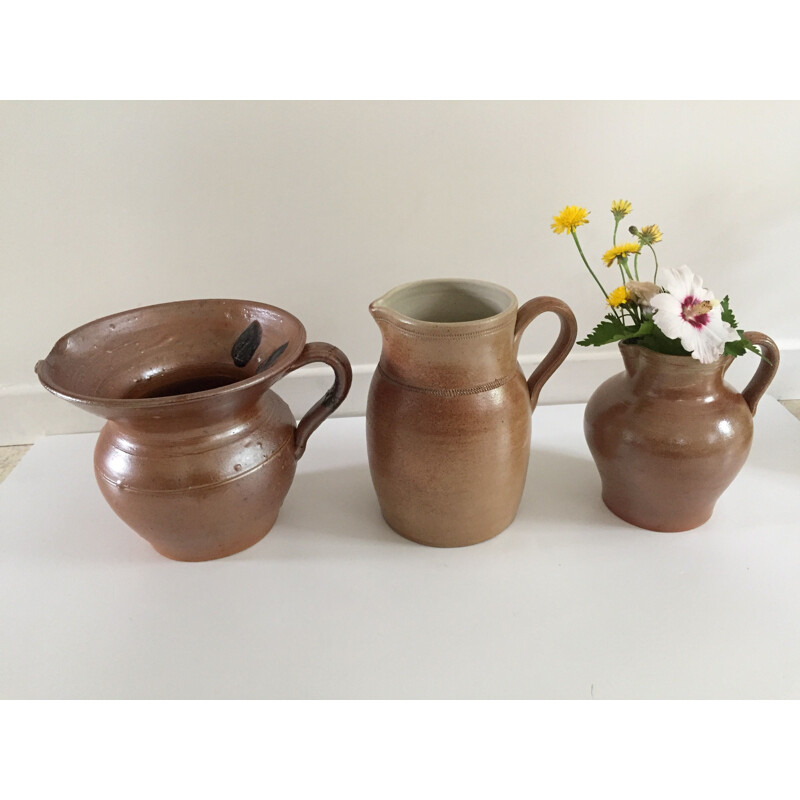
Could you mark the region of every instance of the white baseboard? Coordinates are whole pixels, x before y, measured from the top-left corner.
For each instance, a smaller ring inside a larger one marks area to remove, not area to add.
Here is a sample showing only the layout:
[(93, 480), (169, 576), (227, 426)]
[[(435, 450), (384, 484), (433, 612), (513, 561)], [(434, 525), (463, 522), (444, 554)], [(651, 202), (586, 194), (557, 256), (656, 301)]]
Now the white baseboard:
[[(38, 384), (0, 388), (0, 445), (28, 444), (45, 435), (80, 433), (99, 431), (104, 421), (50, 394)], [(600, 383), (622, 369), (621, 357), (615, 348), (607, 347), (594, 351), (577, 350), (571, 354), (543, 389), (540, 404), (584, 403)], [(332, 382), (332, 373), (326, 366), (312, 366), (303, 368), (283, 379), (274, 388), (290, 406), (298, 418), (327, 391)], [(781, 350), (781, 365), (768, 393), (780, 400), (800, 398), (800, 340), (778, 343)], [(337, 416), (356, 416), (365, 414), (369, 386), (376, 364), (362, 364), (353, 366), (353, 385), (346, 400), (337, 412)], [(736, 359), (725, 378), (739, 390), (744, 387), (756, 368), (756, 356)], [(520, 362), (526, 374), (530, 373), (541, 360), (542, 355), (522, 356)]]

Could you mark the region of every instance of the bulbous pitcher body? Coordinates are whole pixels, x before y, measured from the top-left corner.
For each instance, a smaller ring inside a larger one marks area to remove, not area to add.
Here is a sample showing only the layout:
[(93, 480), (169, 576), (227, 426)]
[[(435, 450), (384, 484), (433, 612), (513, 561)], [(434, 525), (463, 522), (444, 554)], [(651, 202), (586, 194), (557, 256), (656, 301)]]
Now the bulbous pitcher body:
[[(344, 400), (351, 382), (351, 366), (341, 350), (324, 343), (306, 343), (305, 329), (296, 317), (277, 307), (252, 302), (220, 299), (175, 302), (135, 309), (99, 319), (64, 335), (35, 369), (42, 383), (52, 393), (107, 420), (97, 440), (94, 459), (95, 473), (102, 494), (117, 515), (162, 554), (175, 560), (200, 561), (231, 555), (255, 544), (272, 528), (310, 434)], [(271, 388), (281, 377), (315, 360), (332, 366), (336, 383), (297, 423), (287, 404)]]
[(597, 387), (586, 407), (584, 419), (585, 437), (601, 478), (603, 502), (619, 518), (644, 529), (667, 532), (687, 531), (703, 524), (710, 518), (718, 499), (740, 471), (750, 451), (753, 433), (753, 421), (758, 401), (773, 378), (779, 362), (779, 351), (773, 340), (759, 332), (745, 334), (767, 356), (744, 391), (739, 393), (723, 379), (733, 359), (726, 355), (707, 365), (687, 356), (665, 355), (632, 343), (620, 343), (625, 370)]

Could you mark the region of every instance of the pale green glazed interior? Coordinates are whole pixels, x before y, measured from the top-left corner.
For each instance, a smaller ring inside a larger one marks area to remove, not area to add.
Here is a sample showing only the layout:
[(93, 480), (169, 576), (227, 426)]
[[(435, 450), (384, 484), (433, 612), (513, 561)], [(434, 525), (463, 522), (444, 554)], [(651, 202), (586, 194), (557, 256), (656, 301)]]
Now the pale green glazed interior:
[(408, 284), (397, 288), (388, 293), (378, 303), (381, 307), (417, 321), (446, 324), (478, 321), (496, 316), (517, 303), (514, 295), (502, 287), (486, 282), (455, 279), (441, 279)]

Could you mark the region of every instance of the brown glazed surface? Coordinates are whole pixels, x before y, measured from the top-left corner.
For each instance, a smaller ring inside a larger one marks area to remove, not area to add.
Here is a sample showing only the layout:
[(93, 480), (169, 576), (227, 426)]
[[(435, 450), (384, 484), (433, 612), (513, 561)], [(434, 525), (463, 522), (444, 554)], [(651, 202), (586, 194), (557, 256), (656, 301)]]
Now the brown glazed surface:
[[(351, 383), (351, 366), (341, 350), (324, 343), (306, 344), (304, 326), (290, 313), (264, 304), (231, 300), (201, 300), (163, 304), (124, 312), (89, 323), (62, 337), (36, 369), (42, 384), (54, 394), (106, 419), (95, 449), (95, 472), (101, 492), (117, 515), (166, 557), (186, 561), (210, 560), (239, 552), (263, 538), (273, 526), (311, 432), (345, 399)], [(297, 428), (290, 408), (269, 388), (290, 371), (317, 360), (331, 365), (335, 375), (335, 385), (302, 419)]]
[(707, 366), (688, 356), (667, 356), (633, 344), (620, 344), (625, 371), (605, 381), (593, 394), (585, 410), (584, 425), (586, 439), (602, 480), (602, 497), (607, 507), (620, 518), (637, 526), (656, 531), (686, 531), (697, 527), (709, 519), (718, 498), (733, 480), (745, 462), (751, 446), (754, 414), (759, 400), (773, 378), (779, 363), (779, 352), (774, 342), (762, 333), (749, 332), (745, 335), (759, 347), (772, 364), (761, 361), (755, 375), (741, 395), (722, 379), (733, 359), (726, 356)]
[[(474, 544), (496, 536), (514, 520), (522, 496), (530, 453), (531, 417), (541, 388), (568, 354), (577, 336), (574, 315), (562, 301), (544, 296), (527, 302), (518, 312), (516, 298), (504, 288), (478, 281), (430, 280), (398, 287), (369, 307), (384, 337), (381, 358), (370, 387), (367, 411), (367, 443), (371, 475), (385, 520), (398, 533), (421, 544), (449, 547)], [(518, 343), (527, 324), (544, 311), (556, 312), (561, 322), (561, 333), (549, 354), (527, 382), (517, 362)]]

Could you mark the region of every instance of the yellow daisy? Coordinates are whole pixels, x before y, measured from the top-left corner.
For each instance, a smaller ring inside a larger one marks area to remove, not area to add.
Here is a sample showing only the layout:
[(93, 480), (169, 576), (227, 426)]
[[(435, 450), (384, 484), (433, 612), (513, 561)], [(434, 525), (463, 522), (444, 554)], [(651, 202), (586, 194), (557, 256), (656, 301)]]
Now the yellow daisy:
[(554, 222), (551, 225), (552, 230), (558, 234), (567, 232), (571, 233), (580, 225), (588, 224), (588, 215), (590, 212), (583, 208), (575, 206), (566, 206), (558, 215), (553, 217)]
[(633, 254), (640, 253), (642, 246), (638, 243), (631, 242), (618, 245), (607, 251), (603, 256), (603, 260), (607, 267), (610, 267), (613, 262), (618, 259), (626, 259), (629, 254)]
[(615, 220), (619, 221), (631, 212), (632, 206), (630, 202), (625, 200), (620, 199), (612, 202), (611, 209), (612, 213), (614, 216)]
[(616, 307), (630, 300), (626, 286), (622, 285), (610, 292), (607, 298), (608, 304), (613, 307)]
[(648, 245), (662, 240), (662, 233), (656, 224), (644, 226), (639, 232), (639, 238), (642, 244)]

